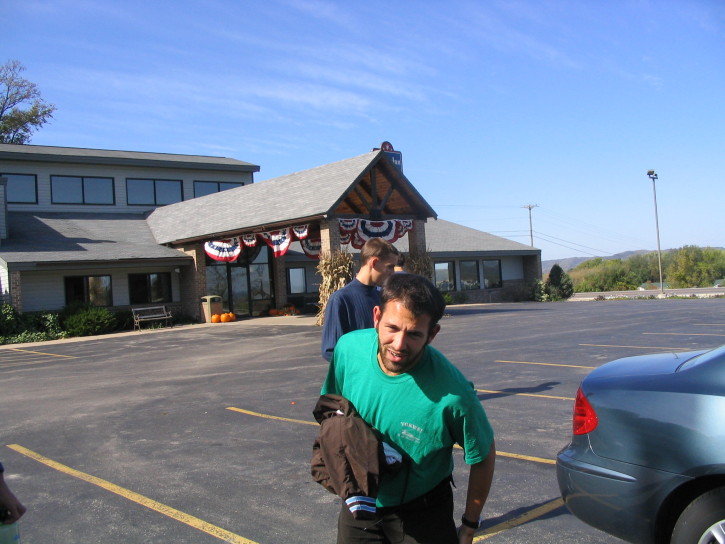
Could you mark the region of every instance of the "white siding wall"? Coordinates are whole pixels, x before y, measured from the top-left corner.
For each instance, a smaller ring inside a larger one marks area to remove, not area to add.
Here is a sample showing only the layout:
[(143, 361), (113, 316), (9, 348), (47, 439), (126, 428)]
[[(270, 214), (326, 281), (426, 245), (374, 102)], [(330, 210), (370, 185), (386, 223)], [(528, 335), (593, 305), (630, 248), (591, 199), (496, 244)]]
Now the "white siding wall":
[(42, 272), (28, 271), (22, 274), (23, 312), (54, 310), (62, 309), (65, 305), (65, 290), (64, 277), (69, 276), (111, 275), (113, 306), (129, 305), (128, 274), (139, 273), (147, 273), (170, 272), (172, 284), (172, 302), (180, 302), (179, 274), (174, 272), (174, 267), (146, 268), (110, 269), (84, 269)]
[[(129, 213), (142, 213), (153, 208), (148, 206), (127, 206), (126, 201), (126, 178), (183, 180), (183, 199), (188, 200), (194, 197), (194, 181), (214, 181), (250, 184), (253, 180), (252, 173), (215, 171), (123, 166), (89, 165), (4, 160), (0, 165), (0, 172), (16, 174), (33, 174), (37, 176), (38, 196), (38, 204), (8, 204), (9, 211), (43, 211), (62, 212), (67, 211)], [(50, 179), (51, 175), (109, 177), (114, 178), (115, 198), (116, 206), (106, 206), (51, 204)]]
[(10, 303), (9, 290), (10, 292), (9, 278), (9, 274), (7, 269), (3, 265), (0, 269), (0, 303)]

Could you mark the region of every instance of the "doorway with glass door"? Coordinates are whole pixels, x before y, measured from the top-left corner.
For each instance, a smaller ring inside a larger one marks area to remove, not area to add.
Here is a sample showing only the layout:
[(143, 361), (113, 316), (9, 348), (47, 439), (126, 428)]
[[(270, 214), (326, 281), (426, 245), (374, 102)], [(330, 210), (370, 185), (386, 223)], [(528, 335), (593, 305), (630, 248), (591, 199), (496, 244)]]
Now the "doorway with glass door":
[(217, 261), (207, 257), (206, 262), (206, 286), (208, 295), (217, 295), (222, 297), (223, 312), (232, 312), (240, 317), (249, 317), (265, 315), (273, 305), (274, 295), (271, 277), (270, 250), (261, 243), (253, 248), (245, 247), (235, 262)]

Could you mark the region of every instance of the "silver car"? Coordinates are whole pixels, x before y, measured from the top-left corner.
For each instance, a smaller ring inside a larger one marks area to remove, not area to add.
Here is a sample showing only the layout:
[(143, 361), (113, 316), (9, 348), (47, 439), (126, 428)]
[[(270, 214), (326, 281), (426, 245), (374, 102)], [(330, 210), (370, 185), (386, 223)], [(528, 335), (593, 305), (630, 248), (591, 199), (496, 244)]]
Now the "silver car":
[(603, 365), (589, 374), (581, 384), (575, 401), (572, 440), (557, 456), (557, 475), (562, 497), (571, 512), (586, 523), (629, 542), (686, 544), (725, 543), (725, 345), (712, 350), (648, 355), (620, 359)]

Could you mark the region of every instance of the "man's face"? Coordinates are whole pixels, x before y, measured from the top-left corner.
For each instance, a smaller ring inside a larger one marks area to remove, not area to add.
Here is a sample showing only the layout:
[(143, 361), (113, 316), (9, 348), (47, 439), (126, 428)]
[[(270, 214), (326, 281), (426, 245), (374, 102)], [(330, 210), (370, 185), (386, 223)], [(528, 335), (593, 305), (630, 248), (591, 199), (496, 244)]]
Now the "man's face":
[(387, 303), (384, 313), (379, 305), (374, 308), (374, 321), (379, 341), (378, 358), (382, 371), (389, 375), (398, 375), (410, 371), (419, 361), (427, 344), (431, 342), (440, 329), (438, 324), (430, 331), (430, 316), (426, 315), (416, 317), (398, 301), (392, 300)]
[(384, 259), (376, 257), (371, 258), (371, 278), (374, 284), (378, 286), (382, 286), (387, 278), (394, 273), (394, 268), (398, 261), (398, 255), (391, 255)]

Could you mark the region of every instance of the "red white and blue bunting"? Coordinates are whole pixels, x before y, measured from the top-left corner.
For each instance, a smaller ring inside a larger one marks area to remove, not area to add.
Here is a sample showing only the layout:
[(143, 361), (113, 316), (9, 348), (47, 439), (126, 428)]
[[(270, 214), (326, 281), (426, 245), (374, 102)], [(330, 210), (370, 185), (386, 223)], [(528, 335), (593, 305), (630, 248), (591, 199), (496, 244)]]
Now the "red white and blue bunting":
[(413, 224), (413, 220), (396, 220), (374, 221), (362, 219), (340, 219), (339, 224), (341, 240), (341, 244), (350, 244), (356, 249), (362, 248), (366, 241), (372, 238), (382, 238), (392, 243), (403, 237), (406, 233), (412, 229)]
[[(310, 238), (309, 225), (299, 225), (276, 230), (258, 233), (247, 233), (237, 237), (207, 242), (203, 245), (207, 255), (214, 260), (230, 262), (236, 261), (242, 251), (242, 245), (251, 248), (256, 247), (259, 239), (263, 240), (273, 251), (275, 257), (285, 255), (294, 239), (299, 240), (305, 255), (314, 259), (318, 259), (321, 251), (321, 241), (320, 237)], [(363, 219), (339, 219), (340, 240), (343, 245), (350, 244), (356, 249), (360, 249), (370, 238), (382, 238), (392, 243), (403, 237), (406, 233), (412, 229), (413, 221), (397, 219), (381, 221), (375, 221)]]
[(311, 239), (307, 238), (300, 241), (301, 246), (306, 256), (313, 259), (319, 259), (320, 256), (322, 243), (321, 242), (321, 238)]
[(206, 242), (204, 246), (206, 254), (213, 259), (219, 261), (231, 262), (236, 261), (241, 252), (241, 246), (238, 238), (234, 237), (229, 239), (224, 239), (216, 241)]
[[(283, 256), (288, 251), (294, 236), (301, 242), (306, 241), (309, 235), (309, 225), (306, 224), (267, 232), (244, 234), (240, 237), (208, 242), (204, 245), (207, 255), (213, 259), (220, 261), (234, 262), (241, 253), (241, 244), (251, 248), (257, 246), (257, 237), (261, 238), (273, 251), (275, 257)], [(319, 259), (321, 240), (316, 240), (309, 240), (306, 248), (303, 242), (303, 248), (308, 256)]]
[(290, 227), (282, 229), (266, 232), (259, 233), (259, 235), (273, 251), (274, 257), (285, 255), (292, 241), (291, 231)]

